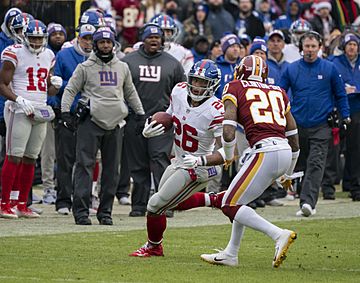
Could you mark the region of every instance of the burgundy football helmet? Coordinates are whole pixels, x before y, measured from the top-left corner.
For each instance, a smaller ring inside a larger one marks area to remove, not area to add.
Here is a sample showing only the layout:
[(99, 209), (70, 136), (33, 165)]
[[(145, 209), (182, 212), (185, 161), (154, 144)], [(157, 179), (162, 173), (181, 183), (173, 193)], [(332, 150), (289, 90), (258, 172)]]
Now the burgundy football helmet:
[(267, 64), (261, 57), (253, 55), (250, 55), (243, 58), (238, 66), (236, 66), (234, 73), (234, 80), (246, 80), (262, 82), (266, 82), (266, 80), (268, 76), (268, 68)]

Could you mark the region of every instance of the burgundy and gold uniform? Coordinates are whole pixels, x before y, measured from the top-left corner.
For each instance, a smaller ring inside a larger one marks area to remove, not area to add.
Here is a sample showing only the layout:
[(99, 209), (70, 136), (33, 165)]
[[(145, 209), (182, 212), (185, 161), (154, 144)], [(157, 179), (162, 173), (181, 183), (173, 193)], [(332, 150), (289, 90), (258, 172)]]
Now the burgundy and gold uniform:
[(238, 107), (238, 122), (244, 126), (246, 137), (251, 147), (259, 141), (266, 138), (273, 137), (285, 138), (285, 133), (286, 121), (285, 116), (290, 110), (290, 103), (284, 90), (277, 86), (265, 84), (260, 82), (240, 80), (241, 81), (233, 81), (226, 85), (223, 92), (223, 101), (230, 100)]

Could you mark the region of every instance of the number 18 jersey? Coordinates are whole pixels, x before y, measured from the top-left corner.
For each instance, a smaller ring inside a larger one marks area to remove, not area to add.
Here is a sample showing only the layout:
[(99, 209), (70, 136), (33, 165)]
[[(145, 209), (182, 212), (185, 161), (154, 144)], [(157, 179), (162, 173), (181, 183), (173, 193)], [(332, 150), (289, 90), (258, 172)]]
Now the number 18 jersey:
[(42, 106), (46, 104), (48, 86), (47, 85), (47, 79), (50, 70), (54, 62), (55, 55), (51, 50), (46, 48), (44, 51), (39, 54), (33, 54), (23, 45), (17, 44), (6, 47), (1, 56), (1, 61), (9, 61), (16, 67), (11, 85), (13, 91), (17, 96), (21, 96), (26, 99), (32, 101), (34, 105)]
[(246, 137), (251, 147), (259, 141), (266, 138), (274, 137), (285, 138), (286, 119), (285, 116), (290, 110), (290, 103), (285, 91), (278, 86), (261, 83), (253, 81), (246, 81), (238, 80), (231, 82), (224, 87), (223, 94), (223, 101), (228, 100), (232, 101), (237, 107), (238, 124), (239, 123), (244, 126)]
[(171, 95), (171, 101), (167, 112), (172, 115), (175, 128), (175, 156), (180, 159), (183, 154), (190, 154), (195, 156), (199, 156), (212, 154), (215, 146), (215, 138), (222, 136), (222, 124), (224, 112), (223, 102), (215, 97), (210, 97), (200, 105), (196, 107), (190, 107), (188, 100), (187, 83), (183, 82), (177, 84), (173, 89)]

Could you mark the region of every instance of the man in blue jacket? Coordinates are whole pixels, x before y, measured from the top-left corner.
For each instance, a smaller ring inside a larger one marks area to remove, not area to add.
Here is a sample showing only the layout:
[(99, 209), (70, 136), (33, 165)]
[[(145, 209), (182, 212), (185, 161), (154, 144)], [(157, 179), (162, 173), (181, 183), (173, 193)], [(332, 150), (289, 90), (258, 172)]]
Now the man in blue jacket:
[(292, 106), (291, 110), (299, 129), (300, 149), (300, 154), (297, 165), (297, 170), (303, 170), (305, 173), (302, 183), (302, 189), (300, 195), (300, 209), (297, 213), (298, 216), (303, 216), (307, 217), (316, 214), (315, 206), (317, 202), (320, 188), (320, 184), (323, 176), (327, 155), (329, 140), (331, 137), (331, 129), (328, 124), (327, 120), (336, 103), (342, 116), (344, 123), (349, 124), (351, 120), (348, 101), (345, 91), (344, 83), (334, 64), (318, 57), (317, 55), (322, 43), (321, 36), (315, 32), (311, 31), (304, 34), (300, 40), (299, 51), (303, 51), (303, 58), (290, 64), (286, 69), (280, 81), (280, 86), (286, 90), (291, 89), (290, 101)]
[(358, 37), (355, 35), (350, 33), (345, 35), (343, 43), (344, 54), (333, 58), (333, 62), (345, 82), (345, 89), (349, 101), (351, 120), (351, 124), (347, 132), (345, 162), (345, 169), (349, 176), (349, 180), (348, 185), (344, 179), (343, 187), (348, 186), (348, 188), (343, 188), (349, 190), (353, 201), (360, 201), (360, 142), (360, 65), (359, 46), (360, 42)]
[(288, 30), (293, 22), (299, 19), (302, 11), (302, 8), (301, 1), (297, 0), (288, 0), (286, 4), (286, 14), (280, 16), (275, 22), (273, 26), (274, 29), (287, 30)]
[[(72, 204), (71, 196), (72, 194), (72, 173), (75, 160), (75, 150), (76, 144), (75, 125), (66, 123), (59, 117), (58, 123), (55, 132), (55, 145), (57, 165), (57, 194), (56, 203), (55, 203), (57, 212), (62, 215), (69, 215)], [(89, 24), (85, 24), (80, 27), (79, 36), (75, 39), (72, 47), (62, 49), (57, 55), (54, 70), (54, 75), (59, 76), (63, 79), (63, 84), (56, 97), (57, 99), (52, 106), (60, 110), (60, 104), (63, 92), (66, 86), (78, 64), (82, 63), (89, 57), (92, 50), (92, 35), (95, 31), (95, 27)], [(74, 118), (75, 110), (80, 94), (78, 94), (71, 107), (70, 115)]]
[(221, 76), (220, 85), (215, 94), (217, 98), (221, 99), (224, 86), (229, 82), (233, 80), (234, 69), (236, 65), (240, 63), (240, 52), (241, 44), (239, 38), (234, 34), (228, 34), (221, 39), (221, 48), (224, 54), (220, 56), (216, 59), (216, 64), (218, 68), (219, 68), (221, 72)]

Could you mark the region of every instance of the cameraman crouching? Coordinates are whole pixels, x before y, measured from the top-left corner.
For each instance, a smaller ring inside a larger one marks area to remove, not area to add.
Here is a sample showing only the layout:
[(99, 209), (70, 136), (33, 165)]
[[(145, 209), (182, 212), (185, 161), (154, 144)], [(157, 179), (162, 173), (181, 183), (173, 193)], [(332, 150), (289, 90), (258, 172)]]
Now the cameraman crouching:
[[(77, 66), (63, 94), (61, 105), (62, 117), (65, 123), (72, 122), (69, 113), (71, 104), (77, 93), (82, 92), (84, 102), (88, 100), (89, 111), (84, 110), (80, 116), (77, 134), (76, 157), (74, 179), (73, 214), (77, 225), (92, 225), (89, 216), (89, 208), (92, 183), (92, 175), (98, 149), (100, 149), (102, 158), (102, 168), (100, 202), (97, 214), (97, 219), (101, 225), (113, 225), (111, 215), (112, 207), (119, 176), (119, 167), (121, 154), (124, 119), (129, 115), (125, 100), (139, 117), (144, 117), (144, 111), (140, 100), (132, 81), (131, 75), (127, 64), (120, 62), (114, 54), (115, 38), (110, 28), (100, 28), (93, 35), (93, 51), (88, 60)], [(138, 119), (142, 125), (145, 119)], [(69, 117), (69, 121), (65, 120)]]

